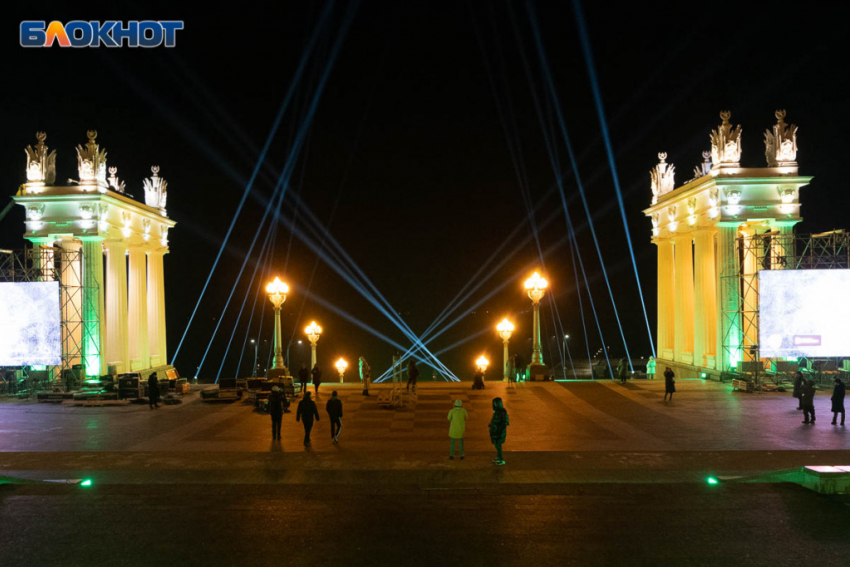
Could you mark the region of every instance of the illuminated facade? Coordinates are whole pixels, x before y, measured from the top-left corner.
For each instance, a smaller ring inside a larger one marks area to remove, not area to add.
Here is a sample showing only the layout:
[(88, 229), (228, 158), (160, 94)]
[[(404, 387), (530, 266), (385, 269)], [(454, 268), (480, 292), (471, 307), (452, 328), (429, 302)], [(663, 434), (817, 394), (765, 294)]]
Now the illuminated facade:
[[(144, 181), (144, 204), (132, 199), (116, 176), (117, 168), (111, 167), (107, 178), (106, 151), (96, 143), (96, 131), (88, 131), (88, 143), (77, 146), (79, 180), (69, 180), (68, 185), (56, 185), (55, 151), (48, 153), (43, 132), (38, 134), (36, 147), (27, 147), (26, 183), (21, 185), (14, 199), (26, 209), (26, 227), (24, 237), (38, 250), (79, 251), (81, 267), (61, 271), (63, 278), (74, 278), (79, 281), (62, 283), (80, 286), (83, 291), (72, 303), (63, 307), (63, 324), (67, 324), (70, 312), (80, 313), (82, 324), (69, 332), (78, 334), (74, 341), (82, 345), (77, 363), (83, 365), (87, 377), (167, 366), (163, 257), (168, 251), (168, 232), (175, 224), (166, 214), (167, 183), (159, 174), (159, 167), (152, 167), (152, 177)], [(32, 254), (42, 262), (52, 262), (50, 253)]]
[[(738, 245), (738, 236), (762, 236), (763, 246), (778, 248), (794, 239), (782, 238), (771, 239), (769, 235), (790, 235), (795, 224), (801, 221), (799, 191), (813, 178), (798, 176), (796, 126), (784, 123), (785, 111), (776, 111), (777, 124), (765, 133), (767, 168), (746, 168), (741, 166), (741, 126), (732, 127), (729, 112), (721, 112), (722, 124), (711, 133), (711, 152), (703, 152), (703, 162), (694, 169), (694, 178), (677, 188), (674, 182), (675, 168), (666, 162), (667, 154), (659, 154), (660, 162), (651, 172), (652, 204), (644, 212), (652, 221), (652, 239), (658, 250), (658, 294), (657, 347), (659, 374), (665, 365), (673, 367), (681, 377), (696, 376), (703, 372), (716, 377), (723, 372), (741, 368), (742, 364), (757, 357), (755, 345), (748, 345), (757, 334), (749, 329), (744, 333), (742, 326), (750, 323), (741, 319), (742, 304), (757, 309), (757, 277), (744, 282), (741, 274), (758, 274), (757, 255)], [(793, 250), (770, 249), (768, 257), (782, 258), (793, 255)]]

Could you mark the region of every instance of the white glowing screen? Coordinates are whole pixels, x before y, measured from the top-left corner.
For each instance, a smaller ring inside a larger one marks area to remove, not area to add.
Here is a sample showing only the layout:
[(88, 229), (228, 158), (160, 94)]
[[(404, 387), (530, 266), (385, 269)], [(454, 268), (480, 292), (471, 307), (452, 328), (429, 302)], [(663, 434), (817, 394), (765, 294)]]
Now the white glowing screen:
[(26, 282), (0, 283), (0, 366), (57, 365), (61, 363), (59, 283), (53, 282)]
[(759, 327), (760, 357), (817, 357), (850, 355), (850, 270), (835, 269), (831, 270), (765, 270), (759, 272)]

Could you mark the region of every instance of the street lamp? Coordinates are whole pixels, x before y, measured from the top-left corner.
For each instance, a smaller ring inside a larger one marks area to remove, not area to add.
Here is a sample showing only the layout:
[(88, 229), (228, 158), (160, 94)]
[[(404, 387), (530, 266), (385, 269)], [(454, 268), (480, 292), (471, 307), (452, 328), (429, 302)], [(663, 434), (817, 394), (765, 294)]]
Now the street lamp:
[(280, 280), (278, 276), (266, 286), (266, 290), (273, 305), (275, 310), (274, 357), (274, 364), (271, 370), (283, 370), (282, 374), (286, 376), (286, 369), (284, 362), (282, 351), (282, 344), (280, 314), (280, 308), (285, 301), (286, 297), (289, 292), (289, 286)]
[(258, 349), (259, 343), (254, 339), (249, 340), (255, 347), (255, 355), (252, 370), (252, 378), (257, 378), (258, 354)]
[(489, 360), (482, 354), (475, 362), (477, 367), (483, 374), (486, 370), (489, 365)]
[(289, 368), (292, 368), (289, 354), (291, 346), (296, 343), (300, 345), (304, 341), (300, 340), (296, 340), (298, 341), (290, 341), (287, 347), (286, 354), (286, 363)]
[(546, 279), (542, 277), (535, 271), (532, 276), (524, 282), (524, 286), (533, 304), (533, 344), (532, 365), (544, 365), (541, 352), (540, 339), (539, 305), (541, 300), (544, 296), (548, 283)]
[(311, 367), (315, 366), (317, 362), (316, 351), (316, 346), (322, 332), (322, 328), (314, 321), (312, 321), (309, 326), (306, 327), (305, 332), (311, 344), (312, 350)]
[(508, 373), (509, 345), (509, 340), (513, 331), (515, 330), (514, 324), (505, 317), (497, 326), (497, 330), (503, 341), (504, 352), (503, 371), (505, 380), (509, 380)]
[(340, 383), (342, 383), (344, 378), (344, 373), (348, 366), (348, 364), (342, 357), (334, 364), (339, 374), (340, 378)]

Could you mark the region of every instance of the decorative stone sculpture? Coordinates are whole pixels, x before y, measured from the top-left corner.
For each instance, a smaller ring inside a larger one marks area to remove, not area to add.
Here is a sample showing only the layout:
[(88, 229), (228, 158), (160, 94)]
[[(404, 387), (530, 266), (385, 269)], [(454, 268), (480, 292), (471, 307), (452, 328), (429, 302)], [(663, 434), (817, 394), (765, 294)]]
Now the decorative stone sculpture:
[(77, 145), (79, 182), (81, 186), (96, 186), (100, 192), (105, 192), (108, 187), (106, 177), (106, 149), (101, 150), (99, 146), (95, 141), (98, 132), (94, 130), (87, 131), (88, 142), (83, 146)]
[(110, 174), (108, 181), (109, 187), (113, 190), (124, 195), (125, 191), (125, 183), (119, 180), (116, 175), (118, 170), (118, 167), (109, 167), (108, 170)]
[(732, 112), (726, 111), (722, 111), (720, 115), (722, 123), (717, 130), (713, 130), (710, 136), (711, 144), (711, 160), (714, 167), (739, 167), (741, 154), (741, 138), (742, 130), (740, 125), (734, 128), (729, 121)]
[(56, 174), (55, 167), (56, 151), (47, 152), (48, 148), (44, 143), (47, 134), (43, 132), (37, 132), (36, 135), (38, 142), (35, 147), (27, 146), (25, 152), (27, 156), (26, 173), (27, 182), (33, 184), (41, 185), (54, 183)]
[(769, 129), (765, 133), (766, 156), (768, 167), (774, 167), (797, 166), (796, 160), (797, 146), (796, 140), (797, 126), (792, 124), (790, 126), (783, 121), (786, 115), (786, 110), (777, 110), (774, 115), (777, 119), (777, 124), (773, 126), (773, 133)]
[(152, 166), (151, 170), (153, 174), (151, 178), (144, 180), (144, 184), (145, 204), (151, 207), (158, 208), (163, 216), (167, 216), (165, 211), (167, 195), (167, 184), (166, 180), (158, 175), (160, 168), (159, 166)]
[(694, 166), (694, 177), (699, 178), (709, 174), (712, 168), (712, 155), (711, 151), (703, 151), (702, 156), (704, 161), (698, 166)]
[(666, 163), (667, 154), (664, 152), (658, 154), (659, 162), (650, 172), (651, 178), (652, 200), (652, 206), (658, 202), (658, 198), (663, 195), (672, 191), (675, 187), (674, 177), (675, 173), (675, 165)]

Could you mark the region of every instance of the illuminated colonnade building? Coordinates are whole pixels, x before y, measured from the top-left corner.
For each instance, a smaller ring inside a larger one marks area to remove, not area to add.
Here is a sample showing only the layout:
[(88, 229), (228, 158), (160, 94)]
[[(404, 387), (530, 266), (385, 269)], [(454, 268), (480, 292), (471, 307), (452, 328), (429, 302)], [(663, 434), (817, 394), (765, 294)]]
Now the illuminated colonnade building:
[(776, 238), (772, 245), (769, 234), (792, 235), (794, 225), (801, 221), (799, 190), (813, 178), (798, 176), (796, 126), (784, 123), (785, 111), (776, 111), (777, 124), (765, 134), (767, 168), (746, 168), (741, 166), (741, 126), (732, 127), (729, 112), (721, 112), (722, 124), (710, 134), (711, 151), (703, 152), (703, 163), (694, 170), (695, 178), (678, 187), (674, 186), (674, 165), (666, 163), (667, 154), (659, 153), (660, 163), (651, 171), (652, 203), (644, 212), (652, 221), (652, 239), (658, 250), (657, 274), (658, 307), (657, 336), (658, 374), (662, 373), (665, 365), (673, 368), (682, 377), (698, 376), (703, 371), (714, 378), (756, 359), (757, 347), (749, 344), (758, 333), (748, 327), (757, 323), (741, 316), (741, 304), (757, 311), (758, 279), (745, 277), (758, 273), (757, 257), (753, 250), (739, 245), (738, 236), (769, 235), (761, 240), (764, 246), (777, 248), (760, 255), (781, 263), (795, 251), (779, 249), (794, 238)]
[[(14, 199), (26, 209), (26, 228), (24, 237), (32, 243), (34, 262), (52, 264), (56, 248), (82, 253), (61, 256), (78, 258), (79, 266), (62, 267), (61, 276), (63, 286), (80, 288), (81, 293), (71, 294), (63, 304), (63, 354), (74, 352), (72, 364), (83, 364), (87, 376), (147, 370), (167, 365), (163, 257), (168, 251), (168, 232), (175, 224), (166, 214), (167, 183), (159, 174), (159, 167), (152, 167), (152, 177), (144, 180), (144, 203), (138, 202), (125, 191), (125, 184), (116, 178), (117, 168), (111, 167), (107, 178), (106, 151), (96, 143), (97, 133), (89, 130), (87, 144), (77, 146), (79, 181), (69, 180), (68, 185), (56, 185), (55, 150), (48, 153), (44, 133), (37, 133), (38, 144), (27, 147), (27, 182), (21, 185)], [(53, 270), (51, 265), (39, 265), (44, 274)], [(80, 346), (73, 349), (68, 343)]]

